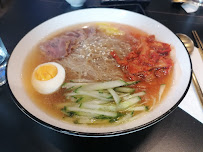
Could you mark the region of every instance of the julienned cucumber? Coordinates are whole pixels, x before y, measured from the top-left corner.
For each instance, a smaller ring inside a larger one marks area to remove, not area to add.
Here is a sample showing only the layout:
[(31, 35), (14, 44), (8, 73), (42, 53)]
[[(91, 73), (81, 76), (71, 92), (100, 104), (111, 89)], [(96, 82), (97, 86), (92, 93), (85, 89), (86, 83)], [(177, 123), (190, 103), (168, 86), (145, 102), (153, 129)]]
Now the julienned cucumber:
[(136, 90), (134, 88), (124, 87), (120, 87), (113, 89), (118, 92), (128, 93), (132, 93)]
[(114, 100), (110, 98), (111, 96), (104, 97), (104, 96), (97, 94), (96, 94), (89, 92), (84, 91), (80, 90), (82, 91), (77, 91), (77, 93), (71, 92), (72, 93), (67, 93), (64, 95), (69, 96), (73, 96), (84, 95), (96, 98), (97, 99), (103, 100), (106, 101), (112, 101)]
[(146, 94), (143, 90), (142, 92), (140, 92), (128, 95), (129, 96), (125, 96), (124, 95), (123, 100), (128, 100), (128, 99), (136, 97), (145, 95)]
[(120, 103), (117, 107), (117, 111), (118, 109), (120, 111), (121, 109), (121, 111), (126, 109), (140, 101), (142, 99), (139, 97), (133, 97), (135, 98), (131, 98), (125, 101)]
[(87, 103), (83, 103), (80, 108), (93, 109), (95, 109), (105, 111), (112, 111), (116, 112), (117, 110), (117, 109), (116, 105), (112, 105), (114, 104), (111, 105), (107, 104), (109, 105), (105, 104), (102, 105), (98, 104), (94, 104), (86, 102)]
[(131, 107), (126, 110), (128, 111), (146, 111), (147, 110), (146, 106), (133, 106), (135, 107)]
[(107, 101), (96, 99), (92, 99), (94, 100), (86, 100), (85, 103), (94, 104), (104, 104), (112, 102), (113, 101)]
[(166, 84), (162, 84), (160, 85), (159, 94), (159, 101), (160, 101), (166, 86)]
[(62, 85), (62, 89), (63, 88), (69, 89), (75, 87), (73, 88), (77, 87), (82, 86), (89, 84), (90, 83), (80, 83), (68, 82), (70, 83), (65, 83)]
[(77, 123), (99, 123), (105, 120), (109, 120), (109, 122), (119, 122), (124, 119), (120, 118), (134, 117), (132, 113), (141, 111), (146, 111), (145, 106), (138, 102), (142, 99), (139, 96), (145, 95), (145, 92), (132, 93), (136, 90), (134, 88), (126, 87), (129, 85), (135, 85), (139, 81), (127, 82), (120, 80), (116, 80), (114, 81), (103, 82), (87, 83), (73, 83), (71, 82), (63, 85), (63, 89), (64, 88), (68, 89), (65, 95), (68, 100), (68, 103), (62, 103), (58, 104), (57, 108), (60, 108), (63, 113), (69, 117), (74, 117), (74, 124), (77, 120)]
[(107, 90), (111, 93), (112, 97), (113, 95), (114, 101), (117, 103), (115, 104), (120, 104), (118, 103), (122, 100), (121, 99), (118, 95), (114, 90), (110, 88), (110, 89)]
[(103, 115), (111, 117), (116, 117), (117, 116), (117, 112), (111, 112), (98, 110), (92, 109), (86, 109), (75, 107), (66, 107), (67, 112), (68, 111), (83, 112), (95, 114), (99, 115)]
[(113, 88), (122, 86), (135, 84), (139, 81), (127, 82), (126, 82), (122, 80), (114, 80), (116, 81), (101, 82), (93, 84), (86, 85), (81, 88), (81, 90), (100, 90)]

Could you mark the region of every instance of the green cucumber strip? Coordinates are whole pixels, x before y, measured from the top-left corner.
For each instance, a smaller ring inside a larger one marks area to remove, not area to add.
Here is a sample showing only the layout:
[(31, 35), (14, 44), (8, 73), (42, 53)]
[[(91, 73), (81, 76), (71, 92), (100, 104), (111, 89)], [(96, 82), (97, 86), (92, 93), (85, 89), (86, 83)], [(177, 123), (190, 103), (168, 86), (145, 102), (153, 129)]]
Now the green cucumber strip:
[(133, 106), (135, 107), (131, 107), (127, 109), (125, 110), (127, 111), (146, 111), (146, 106)]
[(127, 84), (125, 81), (119, 80), (114, 80), (116, 81), (101, 82), (100, 82), (93, 84), (86, 85), (82, 88), (80, 89), (86, 90), (90, 90), (88, 91), (93, 90), (100, 90), (112, 88), (123, 86)]
[(129, 82), (125, 82), (128, 83), (124, 86), (133, 85), (134, 85), (140, 82), (141, 81), (131, 81)]
[(165, 84), (161, 84), (160, 86), (159, 93), (159, 100), (160, 102), (161, 98), (166, 86)]
[(136, 90), (134, 88), (126, 87), (120, 87), (113, 89), (118, 92), (128, 93), (132, 93)]
[(127, 100), (131, 98), (137, 97), (138, 96), (142, 96), (146, 94), (143, 90), (142, 92), (135, 93), (128, 96), (123, 97), (123, 100)]
[(93, 100), (85, 102), (85, 103), (94, 104), (103, 104), (110, 103), (112, 101), (107, 101), (95, 99), (96, 100)]
[(142, 115), (142, 113), (138, 114), (137, 114), (134, 116), (133, 117), (131, 113), (127, 113), (129, 114), (125, 114), (127, 115), (123, 117), (118, 121), (115, 123), (120, 124), (127, 122), (126, 121), (130, 122), (138, 118)]
[[(106, 99), (112, 98), (112, 95), (106, 92), (102, 92), (102, 93), (98, 91), (87, 91), (87, 92), (96, 96), (100, 96), (104, 98), (108, 98)], [(80, 94), (80, 89), (79, 92)], [(81, 91), (82, 91), (82, 90), (81, 89)]]
[(79, 97), (71, 96), (67, 96), (66, 99), (72, 101), (70, 102), (75, 102), (78, 98)]
[(111, 117), (102, 115), (99, 115), (93, 118), (98, 119), (106, 120), (104, 119), (111, 119), (115, 117)]
[(90, 83), (79, 83), (67, 82), (69, 83), (64, 83), (62, 86), (62, 88), (69, 89), (73, 87), (83, 86), (88, 84)]
[(95, 114), (108, 116), (111, 117), (116, 117), (117, 116), (117, 112), (110, 112), (98, 110), (92, 109), (87, 109), (75, 107), (66, 107), (66, 110), (71, 111), (78, 112), (82, 112)]
[(113, 99), (108, 99), (103, 97), (99, 95), (88, 93), (90, 92), (83, 91), (79, 90), (81, 91), (77, 91), (77, 93), (71, 92), (72, 93), (67, 93), (64, 95), (69, 96), (73, 96), (80, 95), (84, 95), (96, 98), (101, 100), (108, 101), (113, 101)]
[(81, 97), (74, 102), (79, 103), (81, 101), (83, 101), (81, 100), (85, 97)]
[(78, 102), (80, 103), (87, 102), (93, 100), (93, 98), (89, 96), (83, 95), (80, 97), (84, 97)]
[(138, 96), (131, 98), (125, 101), (118, 104), (117, 106), (117, 110), (120, 111), (126, 110), (126, 109), (135, 104), (141, 100), (140, 97), (136, 97)]
[(131, 118), (132, 118), (132, 114), (131, 113), (127, 113), (126, 115), (122, 117), (118, 120), (117, 119), (116, 123), (119, 124), (123, 123), (127, 121)]
[(87, 102), (93, 100), (94, 98), (89, 96), (83, 95), (75, 95), (73, 96), (66, 96), (67, 101), (71, 103), (75, 103), (76, 101), (76, 103), (81, 102), (79, 103), (83, 102)]
[(111, 93), (112, 97), (113, 95), (114, 101), (117, 103), (115, 104), (119, 104), (119, 103), (121, 100), (117, 93), (111, 88), (107, 90)]
[(81, 86), (77, 87), (77, 88), (72, 91), (76, 93), (78, 92), (78, 91), (82, 86)]
[(99, 116), (99, 114), (91, 113), (79, 111), (77, 111), (77, 116), (80, 117), (84, 117), (82, 116), (91, 118)]
[(112, 123), (116, 122), (120, 119), (126, 115), (126, 114), (118, 112), (116, 117), (113, 118), (108, 121), (111, 123)]
[(68, 82), (63, 84), (62, 87), (62, 88), (69, 89), (75, 87), (82, 86), (85, 88), (83, 89), (92, 90), (99, 90), (113, 88), (122, 86), (133, 85), (138, 83), (139, 81), (126, 82), (122, 80), (117, 80), (113, 81), (103, 82), (91, 83), (93, 82), (89, 83), (80, 83)]
[[(68, 107), (71, 107), (71, 106), (67, 106), (66, 106), (62, 108), (61, 111), (63, 113), (68, 116), (69, 116), (70, 113), (74, 113), (75, 115), (76, 116), (78, 117), (76, 118), (81, 117), (87, 117), (91, 118), (100, 116), (100, 114), (86, 112), (80, 111), (72, 111), (68, 110)], [(73, 106), (72, 107), (78, 108), (79, 108), (80, 105), (74, 106), (76, 105), (71, 105)]]
[(77, 114), (78, 113), (73, 111), (65, 112), (67, 111), (62, 111), (66, 116), (71, 117), (75, 117)]
[(144, 91), (140, 92), (132, 94), (132, 97), (141, 96), (145, 95), (146, 93), (147, 92)]
[(83, 103), (81, 107), (81, 108), (92, 109), (100, 110), (105, 111), (112, 111), (116, 112), (117, 110), (116, 106), (114, 105), (103, 105), (95, 104), (87, 103)]
[(119, 93), (119, 97), (122, 98), (130, 95), (130, 93)]

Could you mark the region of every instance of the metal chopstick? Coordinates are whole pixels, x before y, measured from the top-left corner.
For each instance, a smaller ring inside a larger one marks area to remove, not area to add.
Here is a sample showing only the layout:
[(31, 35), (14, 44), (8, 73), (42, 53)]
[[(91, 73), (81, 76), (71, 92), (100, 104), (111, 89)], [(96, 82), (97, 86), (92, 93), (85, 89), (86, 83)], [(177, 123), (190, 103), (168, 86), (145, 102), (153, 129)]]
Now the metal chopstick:
[(199, 36), (195, 30), (192, 30), (192, 33), (198, 46), (199, 51), (202, 58), (203, 61), (203, 44), (199, 37)]
[(192, 79), (194, 83), (194, 85), (196, 89), (198, 96), (203, 107), (203, 94), (200, 86), (196, 77), (195, 73), (193, 71), (192, 74)]
[[(193, 71), (192, 77), (194, 82), (194, 85), (196, 89), (200, 100), (203, 106), (203, 93), (202, 92), (199, 84)], [(200, 55), (201, 55), (201, 56), (203, 60), (203, 44), (200, 39), (196, 31), (194, 30), (192, 30), (192, 33), (198, 46)]]

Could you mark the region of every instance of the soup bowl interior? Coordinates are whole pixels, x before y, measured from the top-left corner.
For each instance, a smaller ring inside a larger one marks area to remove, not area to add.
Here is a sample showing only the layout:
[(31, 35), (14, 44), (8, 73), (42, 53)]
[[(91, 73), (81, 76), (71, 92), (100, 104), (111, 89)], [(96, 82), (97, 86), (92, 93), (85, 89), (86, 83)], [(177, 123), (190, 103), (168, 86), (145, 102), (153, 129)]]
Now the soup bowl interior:
[[(116, 9), (97, 8), (95, 9), (87, 9), (75, 11), (58, 16), (43, 23), (32, 30), (19, 42), (13, 51), (9, 60), (7, 70), (7, 76), (9, 85), (12, 93), (15, 98), (15, 102), (21, 110), (34, 120), (59, 132), (81, 136), (114, 136), (128, 133), (140, 130), (149, 126), (157, 122), (162, 119), (175, 109), (184, 97), (190, 84), (191, 78), (191, 65), (190, 58), (185, 48), (176, 35), (163, 25), (156, 21), (143, 15), (128, 11)], [(154, 34), (157, 40), (170, 44), (173, 49), (171, 53), (174, 60), (174, 72), (172, 86), (167, 95), (163, 100), (156, 108), (133, 121), (116, 126), (100, 127), (92, 127), (81, 125), (66, 123), (55, 118), (46, 113), (36, 106), (27, 94), (22, 81), (22, 71), (25, 60), (29, 53), (36, 44), (51, 33), (69, 26), (84, 23), (88, 23), (91, 22), (111, 22), (129, 25), (137, 28), (149, 34)]]

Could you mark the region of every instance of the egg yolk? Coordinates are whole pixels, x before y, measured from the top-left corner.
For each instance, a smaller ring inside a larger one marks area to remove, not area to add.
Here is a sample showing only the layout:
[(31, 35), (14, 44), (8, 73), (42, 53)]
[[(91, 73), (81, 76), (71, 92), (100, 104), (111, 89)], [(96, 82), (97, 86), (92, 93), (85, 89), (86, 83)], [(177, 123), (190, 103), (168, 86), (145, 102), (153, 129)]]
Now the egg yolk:
[(41, 81), (45, 81), (49, 80), (53, 78), (57, 75), (58, 71), (56, 67), (53, 65), (49, 64), (49, 65), (40, 66), (35, 72), (35, 77), (36, 79)]
[(124, 35), (124, 32), (118, 29), (107, 23), (98, 23), (99, 27), (99, 29), (105, 32), (106, 34), (111, 35)]

